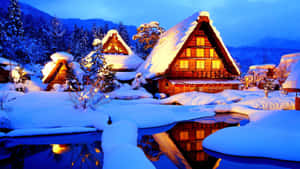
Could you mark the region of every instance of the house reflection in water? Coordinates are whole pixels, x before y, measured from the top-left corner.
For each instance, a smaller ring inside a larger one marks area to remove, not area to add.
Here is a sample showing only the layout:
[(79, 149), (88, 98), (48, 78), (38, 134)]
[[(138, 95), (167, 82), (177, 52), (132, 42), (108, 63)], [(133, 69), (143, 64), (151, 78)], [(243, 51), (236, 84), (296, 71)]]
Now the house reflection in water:
[(242, 115), (236, 114), (217, 114), (216, 116), (212, 117), (199, 119), (194, 121), (182, 122), (176, 125), (168, 132), (171, 138), (177, 146), (178, 148), (191, 166), (193, 168), (199, 167), (204, 168), (213, 168), (217, 161), (217, 159), (205, 153), (202, 146), (202, 142), (206, 137), (215, 132), (226, 127), (237, 126), (241, 124), (244, 124), (248, 122), (247, 117)]

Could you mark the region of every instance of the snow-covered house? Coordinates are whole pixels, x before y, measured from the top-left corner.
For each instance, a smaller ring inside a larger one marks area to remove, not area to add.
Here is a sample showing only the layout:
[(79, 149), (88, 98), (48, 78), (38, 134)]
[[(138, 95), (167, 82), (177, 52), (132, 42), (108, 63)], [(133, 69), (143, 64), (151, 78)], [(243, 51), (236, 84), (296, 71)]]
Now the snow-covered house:
[[(284, 90), (288, 91), (289, 92), (300, 92), (300, 68), (299, 70), (300, 64), (300, 60), (298, 60), (292, 67), (288, 77), (285, 82), (284, 82), (282, 86)], [(300, 99), (296, 94), (295, 103), (296, 110), (300, 110)]]
[(275, 78), (275, 72), (276, 66), (273, 64), (264, 64), (260, 65), (254, 65), (250, 66), (248, 71), (246, 75), (244, 76), (244, 80), (246, 84), (246, 86), (257, 86), (262, 89), (265, 82), (267, 79), (274, 80)]
[(240, 81), (235, 80), (240, 74), (240, 70), (224, 44), (220, 35), (220, 34), (212, 24), (212, 22), (209, 17), (209, 13), (204, 11), (205, 12), (198, 12), (187, 18), (170, 29), (163, 34), (144, 63), (139, 67), (138, 72), (140, 72), (148, 79), (158, 78), (158, 84), (159, 92), (166, 93), (170, 95), (182, 92), (194, 91), (213, 92), (219, 92), (225, 89), (238, 89)]
[(108, 64), (108, 65), (112, 65), (112, 70), (116, 72), (116, 77), (118, 80), (125, 81), (134, 79), (136, 74), (135, 71), (142, 63), (144, 60), (137, 56), (125, 42), (120, 35), (117, 30), (110, 30), (105, 36), (102, 40), (103, 50), (104, 56)]
[(298, 62), (299, 59), (300, 61), (300, 53), (293, 53), (291, 54), (287, 54), (282, 56), (279, 64), (276, 69), (276, 75), (278, 80), (283, 83), (287, 78), (294, 64)]
[(52, 89), (54, 84), (58, 84), (62, 85), (66, 84), (67, 77), (70, 73), (74, 73), (76, 77), (82, 75), (80, 67), (78, 63), (74, 62), (72, 62), (73, 58), (74, 57), (70, 54), (65, 52), (59, 52), (52, 54), (50, 57), (52, 61), (48, 62), (44, 67), (42, 71), (43, 75), (43, 77), (42, 82), (48, 84), (48, 85), (46, 90), (50, 90)]

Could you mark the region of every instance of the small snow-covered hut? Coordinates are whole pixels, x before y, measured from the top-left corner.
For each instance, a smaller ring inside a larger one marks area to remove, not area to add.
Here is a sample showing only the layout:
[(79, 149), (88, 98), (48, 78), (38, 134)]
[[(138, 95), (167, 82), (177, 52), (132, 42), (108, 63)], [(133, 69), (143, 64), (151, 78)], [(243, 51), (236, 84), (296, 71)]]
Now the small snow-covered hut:
[[(74, 57), (70, 54), (65, 52), (59, 52), (52, 54), (50, 57), (52, 61), (48, 62), (44, 67), (42, 71), (44, 77), (42, 78), (43, 83), (48, 83), (47, 90), (51, 90), (52, 89), (54, 84), (61, 84), (61, 85), (65, 84), (67, 79), (68, 73), (74, 72), (77, 77), (81, 74), (81, 72), (80, 67), (78, 63), (74, 62), (72, 62), (73, 58)], [(75, 71), (69, 71), (73, 69)]]
[(187, 18), (170, 29), (163, 34), (144, 63), (139, 68), (137, 72), (140, 72), (148, 79), (158, 78), (158, 87), (159, 92), (165, 93), (172, 95), (177, 93), (193, 91), (212, 92), (219, 92), (225, 89), (237, 89), (241, 81), (235, 80), (240, 74), (240, 70), (224, 44), (220, 35), (220, 34), (212, 24), (212, 21), (210, 20), (209, 13), (204, 11), (205, 12), (198, 12)]
[(296, 92), (295, 104), (296, 110), (300, 110), (300, 99), (297, 95), (297, 92), (300, 92), (300, 68), (299, 70), (300, 64), (300, 60), (297, 61), (299, 62), (297, 62), (292, 66), (291, 71), (288, 77), (284, 83), (283, 82), (282, 88), (287, 91), (290, 92)]
[(278, 80), (282, 83), (286, 80), (294, 64), (298, 62), (299, 59), (300, 61), (300, 53), (290, 53), (292, 54), (287, 54), (282, 56), (280, 60), (280, 64), (277, 66), (276, 71), (276, 75)]
[(275, 64), (262, 64), (260, 65), (254, 65), (250, 66), (248, 71), (246, 75), (244, 77), (245, 82), (247, 85), (248, 86), (258, 86), (259, 88), (263, 88), (264, 84), (265, 84), (265, 80), (269, 79), (270, 80), (275, 80), (275, 71), (276, 67)]
[[(119, 34), (118, 31), (113, 29), (113, 30), (108, 31), (104, 38), (102, 39), (103, 53), (108, 65), (112, 65), (112, 70), (116, 73), (116, 77), (117, 79), (122, 81), (126, 81), (134, 79), (136, 74), (135, 70), (141, 65), (144, 60), (137, 56), (125, 42)], [(92, 56), (95, 52), (96, 51), (91, 51), (86, 57)]]

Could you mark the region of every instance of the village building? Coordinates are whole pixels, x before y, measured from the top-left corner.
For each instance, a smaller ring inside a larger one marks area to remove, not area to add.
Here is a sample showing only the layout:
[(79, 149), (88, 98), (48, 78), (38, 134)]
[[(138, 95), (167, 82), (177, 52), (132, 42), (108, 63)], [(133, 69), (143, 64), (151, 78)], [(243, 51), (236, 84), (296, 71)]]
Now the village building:
[(170, 95), (172, 95), (183, 92), (197, 91), (213, 93), (222, 91), (225, 89), (238, 89), (240, 81), (234, 79), (240, 76), (240, 70), (221, 39), (220, 34), (212, 24), (208, 12), (197, 12), (171, 28), (163, 34), (144, 63), (140, 67), (137, 72), (141, 72), (147, 79), (158, 79), (158, 91)]
[(280, 83), (280, 84), (284, 83), (284, 81), (288, 78), (289, 74), (290, 73), (293, 66), (294, 65), (300, 60), (300, 53), (290, 53), (292, 54), (287, 54), (282, 56), (279, 64), (276, 69), (276, 76)]
[[(263, 89), (265, 84), (268, 80), (274, 80), (274, 82), (276, 78), (275, 71), (276, 73), (276, 68), (275, 64), (263, 64), (261, 65), (254, 65), (250, 66), (248, 71), (244, 78), (245, 87), (251, 87), (256, 86), (259, 88)], [(279, 87), (279, 84), (278, 85)]]
[[(107, 33), (102, 40), (102, 51), (108, 65), (112, 65), (112, 71), (116, 72), (115, 76), (118, 80), (123, 81), (129, 81), (134, 79), (136, 75), (136, 74), (135, 70), (141, 65), (144, 60), (142, 59), (134, 53), (130, 47), (125, 42), (122, 38), (118, 32), (118, 31), (113, 29), (113, 30), (108, 31)], [(91, 51), (86, 57), (92, 56), (95, 52), (96, 51)]]
[(59, 52), (52, 54), (50, 57), (52, 61), (48, 62), (44, 67), (42, 71), (43, 75), (43, 80), (42, 78), (43, 83), (48, 84), (46, 90), (48, 91), (52, 89), (53, 89), (54, 85), (57, 84), (61, 85), (65, 85), (68, 78), (69, 77), (73, 75), (75, 76), (82, 75), (82, 73), (79, 64), (75, 62), (72, 62), (73, 58), (74, 57), (70, 54), (65, 52)]

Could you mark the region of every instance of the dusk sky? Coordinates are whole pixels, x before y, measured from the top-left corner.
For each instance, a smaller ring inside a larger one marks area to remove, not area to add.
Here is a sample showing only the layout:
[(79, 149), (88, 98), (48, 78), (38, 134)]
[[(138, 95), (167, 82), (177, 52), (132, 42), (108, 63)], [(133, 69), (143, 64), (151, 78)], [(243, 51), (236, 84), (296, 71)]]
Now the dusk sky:
[(138, 25), (151, 21), (159, 21), (164, 28), (168, 29), (185, 18), (191, 15), (196, 11), (205, 10), (209, 11), (214, 24), (220, 32), (225, 41), (231, 45), (250, 44), (260, 39), (267, 37), (281, 38), (293, 40), (300, 38), (300, 17), (299, 13), (300, 9), (300, 2), (297, 0), (212, 0), (182, 0), (178, 1), (172, 0), (146, 0), (148, 1), (136, 0), (20, 0), (54, 16), (62, 18), (79, 18), (83, 19), (94, 18), (100, 18), (117, 22), (121, 21), (126, 24), (139, 26)]

